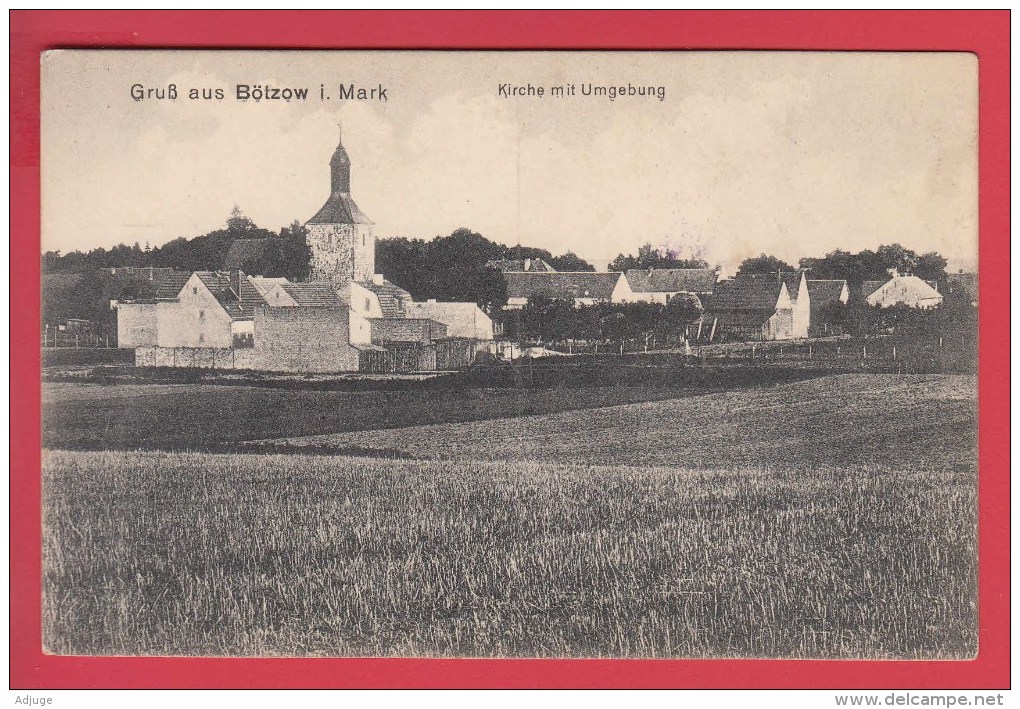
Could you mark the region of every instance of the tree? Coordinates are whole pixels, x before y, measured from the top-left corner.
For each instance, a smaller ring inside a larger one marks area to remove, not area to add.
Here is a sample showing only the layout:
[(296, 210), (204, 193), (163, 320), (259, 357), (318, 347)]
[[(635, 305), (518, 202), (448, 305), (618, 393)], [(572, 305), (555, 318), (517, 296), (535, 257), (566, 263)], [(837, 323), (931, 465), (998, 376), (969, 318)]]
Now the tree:
[(764, 274), (796, 271), (794, 267), (776, 257), (762, 253), (757, 257), (745, 259), (738, 268), (737, 275), (754, 274)]
[(708, 263), (699, 258), (681, 259), (677, 253), (665, 248), (654, 247), (649, 241), (639, 246), (637, 256), (620, 254), (609, 264), (609, 271), (624, 271), (632, 269), (684, 269), (707, 268)]
[(231, 211), (231, 214), (226, 223), (228, 232), (236, 238), (243, 238), (258, 228), (253, 221), (243, 214), (238, 205), (235, 204)]
[(592, 272), (596, 270), (595, 267), (571, 251), (568, 251), (561, 256), (550, 257), (547, 261), (552, 267), (558, 271), (573, 272)]
[(934, 281), (939, 284), (941, 292), (946, 292), (948, 289), (944, 287), (947, 281), (947, 275), (946, 268), (948, 264), (947, 260), (936, 252), (928, 252), (917, 257), (914, 268), (913, 275), (928, 281)]

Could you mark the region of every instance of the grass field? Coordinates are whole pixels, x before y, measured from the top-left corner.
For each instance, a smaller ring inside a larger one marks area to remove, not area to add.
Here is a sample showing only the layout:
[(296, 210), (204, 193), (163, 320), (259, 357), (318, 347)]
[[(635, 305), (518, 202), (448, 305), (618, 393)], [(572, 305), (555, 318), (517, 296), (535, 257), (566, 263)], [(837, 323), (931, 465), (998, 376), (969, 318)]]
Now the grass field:
[[(853, 375), (733, 392), (520, 417), (302, 437), (294, 433), (316, 427), (313, 414), (260, 423), (256, 430), (281, 430), (290, 444), (421, 456), (418, 460), (343, 456), (51, 450), (44, 452), (44, 639), (49, 652), (80, 654), (577, 656), (676, 657), (965, 658), (976, 653), (976, 406), (974, 377)], [(143, 396), (128, 387), (88, 390), (108, 413), (116, 410), (116, 396)], [(178, 411), (202, 391), (164, 387), (164, 410)], [(389, 409), (384, 414), (350, 411), (336, 418), (343, 422), (401, 415)]]
[(49, 452), (45, 458), (44, 635), (50, 652), (80, 654), (578, 656), (969, 658), (976, 651), (974, 476), (861, 467), (782, 473), (754, 469), (690, 472), (673, 469), (312, 457), (110, 452)]
[(620, 403), (659, 400), (689, 395), (685, 390), (667, 386), (643, 387), (613, 386), (590, 388), (514, 390), (510, 389), (413, 389), (398, 391), (325, 391), (274, 389), (248, 386), (193, 384), (115, 384), (43, 383), (43, 443), (50, 448), (132, 449), (136, 448), (189, 449), (253, 439), (375, 429), (438, 422), (456, 422), (594, 408)]
[(553, 414), (455, 424), (443, 424), (283, 439), (289, 445), (309, 445), (328, 450), (382, 451), (438, 459), (523, 460), (545, 462), (639, 465), (674, 465), (697, 468), (766, 466), (799, 470), (816, 466), (878, 465), (939, 470), (973, 470), (976, 464), (977, 428), (976, 379), (968, 375), (840, 375), (775, 386)]

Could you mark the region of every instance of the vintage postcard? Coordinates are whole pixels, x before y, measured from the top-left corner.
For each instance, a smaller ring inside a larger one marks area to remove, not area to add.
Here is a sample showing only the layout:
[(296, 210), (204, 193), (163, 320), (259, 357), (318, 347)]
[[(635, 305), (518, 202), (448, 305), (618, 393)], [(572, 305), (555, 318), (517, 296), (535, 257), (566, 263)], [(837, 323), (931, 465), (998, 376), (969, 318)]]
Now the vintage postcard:
[(606, 52), (52, 50), (41, 55), (43, 648), (48, 654), (102, 656), (688, 658), (967, 660), (978, 654), (977, 491), (978, 61), (969, 53), (612, 51)]

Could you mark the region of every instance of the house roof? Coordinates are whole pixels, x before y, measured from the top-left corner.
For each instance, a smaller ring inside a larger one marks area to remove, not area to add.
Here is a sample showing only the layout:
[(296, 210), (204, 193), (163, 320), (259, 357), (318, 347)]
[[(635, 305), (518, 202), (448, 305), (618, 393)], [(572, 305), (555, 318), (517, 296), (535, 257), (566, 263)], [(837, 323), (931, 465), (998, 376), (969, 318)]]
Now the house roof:
[(624, 273), (632, 291), (637, 292), (658, 292), (677, 293), (681, 292), (698, 293), (711, 293), (717, 280), (717, 273), (711, 269), (631, 269)]
[(509, 297), (529, 299), (540, 295), (551, 298), (570, 299), (588, 298), (605, 301), (610, 300), (616, 286), (623, 274), (618, 272), (509, 272), (504, 274), (507, 280)]
[(843, 289), (847, 284), (845, 280), (808, 280), (807, 284), (811, 307), (814, 311), (831, 303), (839, 300)]
[(184, 271), (171, 271), (163, 276), (157, 287), (156, 296), (156, 300), (176, 300), (186, 284), (191, 277), (192, 273)]
[(252, 273), (257, 267), (258, 262), (264, 257), (273, 240), (268, 238), (246, 238), (242, 239), (235, 239), (231, 244), (224, 259), (223, 270), (241, 270)]
[(277, 285), (285, 284), (290, 282), (286, 277), (273, 277), (253, 276), (250, 279), (253, 284), (263, 297), (272, 288)]
[[(873, 295), (879, 291), (883, 291), (881, 299), (892, 299), (896, 302), (900, 302), (909, 295), (913, 299), (935, 299), (942, 300), (938, 290), (932, 283), (913, 275), (896, 276), (881, 284), (879, 288), (869, 293), (865, 289), (865, 298)], [(865, 282), (866, 285), (872, 282)]]
[(884, 281), (863, 281), (862, 286), (862, 297), (866, 298), (875, 292), (891, 279)]
[(774, 307), (771, 311), (766, 309), (760, 310), (738, 310), (712, 311), (706, 313), (709, 318), (718, 318), (721, 325), (728, 327), (750, 327), (757, 328), (762, 326), (775, 314)]
[(712, 295), (704, 299), (705, 311), (743, 311), (774, 314), (785, 279), (778, 278), (778, 274), (770, 274), (770, 277), (743, 275), (718, 283)]
[(405, 316), (404, 304), (408, 303), (413, 300), (409, 292), (385, 279), (382, 284), (378, 284), (373, 281), (358, 282), (359, 285), (375, 293), (378, 297), (383, 317), (388, 318)]
[(333, 192), (320, 209), (306, 224), (374, 224), (371, 220), (359, 209), (349, 193)]
[(446, 314), (463, 317), (471, 317), (476, 310), (480, 310), (475, 302), (413, 302), (407, 304), (408, 314), (410, 315), (412, 311), (417, 311), (434, 315), (437, 314), (441, 315)]
[(287, 282), (281, 286), (284, 291), (294, 299), (298, 306), (313, 307), (339, 307), (345, 304), (337, 295), (330, 284), (321, 282), (291, 283)]
[(206, 271), (195, 274), (210, 291), (233, 321), (254, 318), (256, 307), (267, 304), (259, 292), (246, 276), (240, 272), (210, 272)]
[(496, 259), (488, 261), (485, 266), (497, 269), (504, 273), (511, 272), (555, 272), (556, 269), (541, 258), (533, 258), (529, 259)]

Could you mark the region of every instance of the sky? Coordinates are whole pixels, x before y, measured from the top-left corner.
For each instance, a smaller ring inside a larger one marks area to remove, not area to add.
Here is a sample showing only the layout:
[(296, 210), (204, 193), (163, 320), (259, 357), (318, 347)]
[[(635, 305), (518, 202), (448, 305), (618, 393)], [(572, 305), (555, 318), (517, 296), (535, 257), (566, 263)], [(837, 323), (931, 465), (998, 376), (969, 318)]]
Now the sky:
[[(61, 50), (42, 55), (42, 249), (66, 251), (135, 242), (152, 246), (222, 228), (234, 204), (259, 225), (272, 230), (311, 218), (329, 194), (329, 163), (342, 123), (343, 141), (352, 160), (352, 197), (375, 224), (375, 235), (431, 238), (464, 226), (505, 244), (521, 243), (604, 262), (648, 242), (732, 268), (744, 258), (766, 252), (792, 262), (838, 249), (856, 251), (896, 242), (919, 252), (938, 251), (961, 267), (977, 267), (977, 59), (966, 53), (715, 52), (294, 52)], [(237, 101), (237, 84), (308, 88), (308, 100)], [(584, 95), (585, 86), (653, 87), (652, 96)], [(340, 85), (385, 89), (386, 100), (340, 99)], [(178, 99), (132, 99), (132, 85), (165, 91), (173, 83)], [(191, 89), (223, 89), (223, 100), (188, 99)], [(501, 86), (544, 88), (544, 96), (500, 94)], [(555, 96), (551, 88), (572, 86), (576, 94)]]

